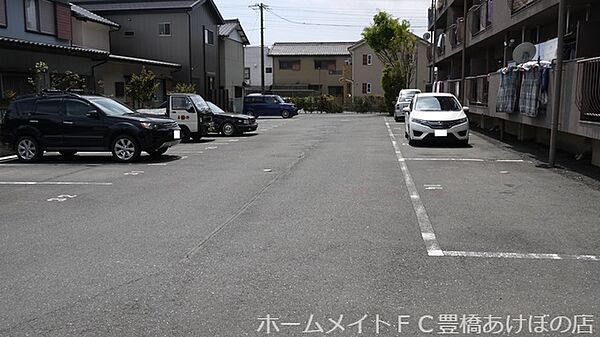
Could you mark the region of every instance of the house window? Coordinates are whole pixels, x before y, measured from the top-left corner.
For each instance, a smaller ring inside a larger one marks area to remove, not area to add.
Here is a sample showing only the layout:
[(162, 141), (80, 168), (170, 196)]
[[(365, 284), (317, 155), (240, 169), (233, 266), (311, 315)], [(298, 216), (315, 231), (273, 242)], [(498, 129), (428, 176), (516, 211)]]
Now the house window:
[(369, 94), (373, 91), (370, 90), (372, 89), (371, 86), (372, 86), (371, 83), (362, 83), (362, 93), (365, 94)]
[(249, 80), (251, 76), (251, 69), (249, 67), (245, 67), (247, 68), (244, 68), (244, 78), (245, 80)]
[(334, 60), (315, 60), (314, 63), (314, 67), (315, 69), (319, 69), (335, 71), (336, 69), (336, 61)]
[(6, 0), (0, 0), (0, 27), (5, 27), (7, 26), (6, 7)]
[(124, 31), (124, 36), (127, 37), (135, 37), (135, 32), (133, 31)]
[(266, 66), (265, 71), (267, 74), (271, 74), (273, 72), (273, 68), (271, 67), (267, 67)]
[(159, 23), (159, 36), (171, 36), (171, 23), (167, 23)]
[(115, 97), (125, 97), (125, 82), (115, 82)]
[(289, 70), (300, 71), (301, 68), (299, 60), (287, 61), (282, 61), (279, 61), (279, 69), (282, 70)]
[(26, 30), (31, 31), (54, 35), (56, 34), (56, 11), (54, 5), (54, 3), (48, 0), (25, 0), (24, 4), (25, 6), (25, 18)]
[(214, 45), (214, 32), (210, 30), (206, 29), (205, 32), (205, 43), (209, 45)]

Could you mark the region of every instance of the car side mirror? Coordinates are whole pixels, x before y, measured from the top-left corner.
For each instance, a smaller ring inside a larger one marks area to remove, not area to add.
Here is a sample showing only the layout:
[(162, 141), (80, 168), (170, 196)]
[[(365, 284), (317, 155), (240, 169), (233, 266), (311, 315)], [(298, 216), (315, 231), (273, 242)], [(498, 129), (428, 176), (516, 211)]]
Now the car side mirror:
[(409, 107), (404, 107), (403, 110), (403, 112), (408, 113), (412, 112), (411, 111)]
[(100, 116), (98, 111), (96, 110), (92, 110), (86, 113), (86, 117), (90, 118), (91, 119), (98, 119)]
[(463, 107), (463, 111), (466, 113), (468, 113), (470, 110), (470, 108), (468, 107)]

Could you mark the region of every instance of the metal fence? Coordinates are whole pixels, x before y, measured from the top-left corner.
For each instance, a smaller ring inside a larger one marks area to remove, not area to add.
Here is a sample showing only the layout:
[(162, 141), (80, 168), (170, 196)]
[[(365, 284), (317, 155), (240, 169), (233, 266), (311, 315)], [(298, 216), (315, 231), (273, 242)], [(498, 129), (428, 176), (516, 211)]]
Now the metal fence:
[(597, 57), (578, 61), (577, 70), (577, 75), (576, 104), (581, 113), (580, 120), (587, 121), (600, 122), (600, 57)]

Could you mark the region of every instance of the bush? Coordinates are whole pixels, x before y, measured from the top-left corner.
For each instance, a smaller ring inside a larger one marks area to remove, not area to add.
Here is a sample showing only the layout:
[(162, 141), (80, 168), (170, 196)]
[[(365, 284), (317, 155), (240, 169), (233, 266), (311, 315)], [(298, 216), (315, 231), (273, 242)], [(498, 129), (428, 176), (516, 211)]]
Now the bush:
[(365, 96), (361, 97), (354, 97), (353, 102), (353, 110), (358, 113), (375, 112), (383, 112), (387, 111), (384, 98), (380, 96)]
[(196, 93), (196, 88), (195, 84), (189, 83), (177, 83), (174, 90), (175, 93)]
[(316, 111), (328, 113), (339, 113), (343, 112), (343, 108), (336, 100), (334, 96), (328, 95), (319, 95), (321, 96), (298, 97), (289, 97), (285, 99), (286, 101), (294, 104), (300, 109), (306, 112), (311, 112), (311, 113)]

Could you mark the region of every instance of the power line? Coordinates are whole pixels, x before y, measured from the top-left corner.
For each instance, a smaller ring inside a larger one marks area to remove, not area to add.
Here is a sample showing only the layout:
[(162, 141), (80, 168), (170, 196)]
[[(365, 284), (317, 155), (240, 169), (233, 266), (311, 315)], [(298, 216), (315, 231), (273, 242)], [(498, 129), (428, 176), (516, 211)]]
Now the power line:
[(281, 16), (273, 11), (272, 9), (268, 9), (266, 10), (275, 16), (287, 22), (294, 24), (307, 25), (316, 26), (320, 26), (341, 27), (352, 27), (361, 28), (365, 26), (360, 25), (356, 25), (336, 24), (314, 23), (295, 21), (296, 20), (291, 20)]

